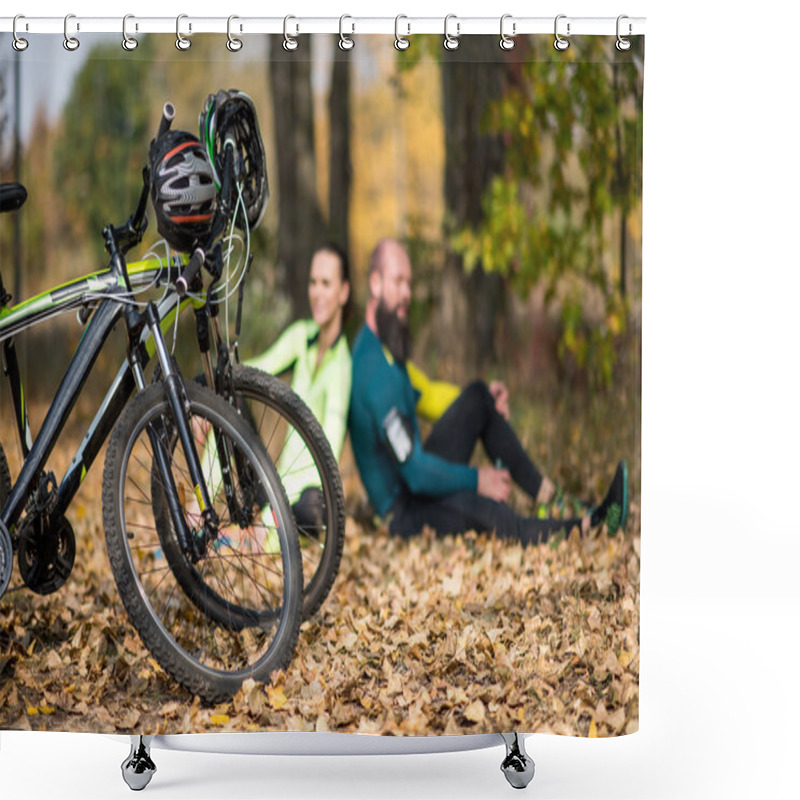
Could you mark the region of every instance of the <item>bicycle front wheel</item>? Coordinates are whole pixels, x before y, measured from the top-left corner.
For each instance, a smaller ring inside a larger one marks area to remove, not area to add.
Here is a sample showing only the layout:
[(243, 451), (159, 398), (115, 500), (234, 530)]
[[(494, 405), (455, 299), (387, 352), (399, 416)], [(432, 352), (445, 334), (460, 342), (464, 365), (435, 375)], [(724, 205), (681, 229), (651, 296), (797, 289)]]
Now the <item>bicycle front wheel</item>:
[[(218, 535), (192, 555), (178, 545), (175, 524), (165, 525), (166, 494), (171, 491), (193, 537), (202, 531), (202, 516), (181, 444), (176, 439), (171, 411), (163, 384), (154, 384), (133, 399), (121, 417), (110, 438), (103, 479), (103, 516), (109, 557), (120, 595), (134, 627), (161, 666), (189, 691), (212, 703), (231, 698), (246, 678), (267, 682), (272, 671), (289, 666), (297, 642), (302, 609), (302, 572), (298, 539), (292, 514), (275, 469), (266, 452), (236, 412), (216, 394), (194, 384), (185, 385), (191, 428), (197, 452), (214, 461), (227, 453), (228, 492), (209, 492), (219, 521)], [(158, 472), (153, 444), (155, 436), (167, 458), (174, 491)]]

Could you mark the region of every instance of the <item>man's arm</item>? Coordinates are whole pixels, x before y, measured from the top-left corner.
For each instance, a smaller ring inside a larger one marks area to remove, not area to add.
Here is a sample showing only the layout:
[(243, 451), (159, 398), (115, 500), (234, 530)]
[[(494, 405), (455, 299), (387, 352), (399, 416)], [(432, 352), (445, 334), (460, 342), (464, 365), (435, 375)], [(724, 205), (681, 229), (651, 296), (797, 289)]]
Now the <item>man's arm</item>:
[(417, 424), (405, 390), (399, 384), (394, 392), (391, 387), (383, 387), (383, 391), (370, 392), (368, 403), (371, 415), (378, 426), (380, 443), (390, 455), (398, 470), (400, 477), (411, 493), (417, 495), (440, 496), (459, 491), (476, 491), (478, 487), (478, 472), (474, 467), (450, 462), (424, 450), (421, 441)]
[(441, 496), (460, 491), (478, 491), (478, 472), (476, 468), (466, 465), (449, 462), (424, 450), (418, 436), (409, 457), (405, 462), (398, 464), (401, 477), (411, 493), (415, 495)]

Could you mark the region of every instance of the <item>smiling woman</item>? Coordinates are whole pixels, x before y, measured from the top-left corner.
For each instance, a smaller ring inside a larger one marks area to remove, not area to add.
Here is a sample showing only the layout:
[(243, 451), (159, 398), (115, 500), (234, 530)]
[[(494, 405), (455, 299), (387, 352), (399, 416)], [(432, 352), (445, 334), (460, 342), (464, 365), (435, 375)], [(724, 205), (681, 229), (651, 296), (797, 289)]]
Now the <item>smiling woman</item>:
[[(274, 375), (293, 370), (291, 388), (305, 401), (322, 425), (337, 461), (341, 455), (345, 437), (350, 392), (351, 364), (349, 347), (343, 331), (343, 325), (350, 297), (349, 263), (346, 255), (336, 244), (326, 243), (313, 254), (309, 275), (308, 294), (313, 319), (300, 320), (290, 325), (270, 348), (246, 363)], [(293, 491), (287, 488), (291, 500)]]

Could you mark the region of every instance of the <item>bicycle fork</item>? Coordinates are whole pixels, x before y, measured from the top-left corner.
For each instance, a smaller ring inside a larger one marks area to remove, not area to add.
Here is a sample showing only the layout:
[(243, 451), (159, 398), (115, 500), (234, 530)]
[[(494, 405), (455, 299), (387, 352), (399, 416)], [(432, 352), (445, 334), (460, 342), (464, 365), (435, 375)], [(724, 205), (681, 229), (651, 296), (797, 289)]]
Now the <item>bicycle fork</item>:
[[(204, 556), (208, 543), (217, 537), (219, 522), (202, 468), (192, 432), (180, 373), (174, 368), (162, 333), (157, 308), (151, 301), (147, 306), (144, 315), (144, 320), (150, 331), (160, 365), (171, 415), (193, 486), (193, 490), (203, 519), (203, 531), (199, 538), (188, 527), (171, 467), (169, 455), (164, 441), (152, 424), (148, 425), (147, 432), (153, 450), (154, 460), (164, 487), (168, 506), (182, 551), (195, 563)], [(137, 390), (142, 391), (147, 385), (136, 347), (132, 344), (129, 350), (129, 359)], [(230, 469), (223, 438), (214, 432), (214, 436), (219, 445), (219, 457), (227, 494), (230, 490)]]

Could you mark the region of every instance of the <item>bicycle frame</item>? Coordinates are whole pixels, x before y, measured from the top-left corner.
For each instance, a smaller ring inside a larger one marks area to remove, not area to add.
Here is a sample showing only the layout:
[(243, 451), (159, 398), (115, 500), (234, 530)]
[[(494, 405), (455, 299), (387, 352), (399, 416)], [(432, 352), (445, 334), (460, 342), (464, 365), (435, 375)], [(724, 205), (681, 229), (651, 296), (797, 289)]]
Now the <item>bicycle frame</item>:
[[(110, 269), (74, 280), (13, 307), (0, 309), (0, 337), (5, 372), (11, 385), (16, 424), (25, 460), (0, 517), (12, 535), (39, 476), (59, 437), (98, 356), (115, 326), (124, 315), (125, 309), (120, 299), (128, 293), (121, 276)], [(32, 445), (21, 378), (12, 336), (56, 316), (82, 306), (97, 306), (57, 390), (38, 435)], [(126, 360), (113, 383), (59, 486), (54, 514), (64, 514), (124, 406), (137, 387), (130, 365)], [(129, 264), (128, 270), (132, 283), (138, 286), (148, 286), (161, 277), (166, 280), (176, 277), (182, 267), (180, 263), (164, 268), (158, 259)], [(139, 359), (144, 367), (154, 349), (140, 347)], [(98, 304), (98, 295), (105, 297)]]

